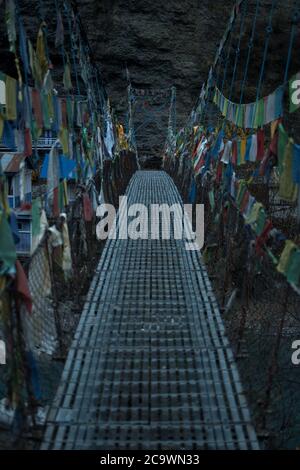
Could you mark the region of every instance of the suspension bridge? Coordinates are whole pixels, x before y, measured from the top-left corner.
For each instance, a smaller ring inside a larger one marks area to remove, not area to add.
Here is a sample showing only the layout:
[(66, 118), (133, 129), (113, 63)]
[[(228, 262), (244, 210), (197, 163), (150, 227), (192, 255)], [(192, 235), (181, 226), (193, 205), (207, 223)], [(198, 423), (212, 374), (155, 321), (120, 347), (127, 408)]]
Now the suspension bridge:
[[(0, 4), (6, 19), (0, 29), (7, 29), (6, 53), (16, 70), (2, 63), (0, 82), (1, 131), (0, 180), (1, 263), (0, 322), (1, 369), (5, 364), (5, 373), (0, 378), (0, 442), (12, 435), (11, 444), (46, 450), (246, 450), (299, 447), (300, 417), (298, 372), (291, 359), (291, 346), (299, 336), (300, 284), (299, 223), (300, 219), (299, 70), (300, 9), (298, 0), (236, 0), (200, 93), (185, 125), (178, 131), (184, 115), (175, 101), (184, 88), (193, 89), (192, 83), (182, 85), (180, 77), (171, 84), (153, 80), (163, 88), (143, 88), (149, 80), (132, 81), (126, 65), (127, 94), (124, 126), (118, 119), (106, 91), (75, 2), (55, 0), (56, 21), (45, 22), (48, 4), (39, 0), (37, 39), (22, 23), (32, 6), (13, 0)], [(173, 220), (168, 240), (161, 231), (158, 238), (108, 238), (104, 247), (96, 240), (97, 206), (102, 200), (117, 207), (120, 196), (126, 194), (129, 206), (142, 203), (151, 213), (151, 205), (205, 204), (205, 250), (186, 250), (192, 226), (182, 239), (175, 236)]]
[[(42, 449), (258, 449), (258, 444), (237, 369), (214, 294), (199, 252), (185, 250), (185, 240), (159, 240), (108, 240), (93, 279), (76, 333), (68, 355), (60, 383), (48, 416)], [(132, 179), (127, 190), (128, 203), (159, 204), (165, 203), (170, 205), (182, 202), (178, 192), (170, 177), (162, 171), (137, 171)]]

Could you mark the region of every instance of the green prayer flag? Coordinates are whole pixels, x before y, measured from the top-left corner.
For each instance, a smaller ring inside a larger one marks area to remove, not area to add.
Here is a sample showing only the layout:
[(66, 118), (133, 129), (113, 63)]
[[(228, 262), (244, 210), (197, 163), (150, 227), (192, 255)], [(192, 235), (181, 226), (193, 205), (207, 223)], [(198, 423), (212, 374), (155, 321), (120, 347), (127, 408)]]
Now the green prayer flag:
[(44, 128), (48, 130), (52, 129), (51, 128), (50, 111), (49, 108), (49, 99), (47, 94), (42, 93), (41, 96), (42, 107), (44, 124)]
[(293, 181), (292, 171), (293, 159), (293, 153), (294, 145), (293, 140), (289, 139), (285, 148), (282, 163), (282, 172), (280, 173), (279, 192), (279, 197), (289, 202), (293, 202), (296, 201), (298, 193), (298, 187)]
[(277, 268), (277, 271), (285, 275), (287, 274), (291, 257), (294, 254), (297, 249), (297, 247), (294, 242), (290, 240), (286, 240), (284, 248), (281, 254)]
[(291, 113), (297, 110), (300, 106), (300, 72), (299, 72), (293, 76), (289, 81), (289, 99), (290, 103), (289, 110)]
[(255, 105), (254, 127), (255, 128), (262, 127), (264, 124), (265, 109), (264, 102), (264, 98), (258, 100)]
[(295, 284), (297, 287), (300, 283), (300, 251), (298, 248), (296, 251), (291, 254), (288, 264), (286, 273), (287, 279), (289, 282)]
[(243, 200), (245, 193), (247, 189), (246, 183), (243, 181), (242, 181), (239, 188), (236, 198), (236, 203), (239, 208)]
[(213, 188), (210, 192), (209, 190), (209, 200), (211, 208), (212, 213), (213, 212), (215, 205), (214, 195), (214, 191)]
[(41, 201), (40, 196), (32, 201), (32, 207), (31, 211), (32, 215), (32, 235), (33, 237), (39, 235), (40, 231), (40, 227), (41, 207)]
[(66, 63), (65, 66), (63, 76), (63, 82), (65, 90), (69, 91), (70, 90), (72, 89), (71, 72), (71, 71), (69, 63)]
[(257, 219), (254, 225), (255, 233), (259, 236), (261, 235), (264, 229), (266, 221), (266, 214), (264, 209), (262, 208), (260, 208)]
[(61, 181), (58, 188), (58, 200), (59, 208), (60, 212), (63, 212), (64, 208), (64, 185), (63, 181)]
[(278, 259), (276, 257), (269, 248), (266, 248), (266, 250), (268, 254), (274, 265), (277, 265), (278, 263)]
[(225, 116), (227, 116), (229, 102), (225, 97), (223, 105), (223, 110), (221, 110), (222, 114)]
[(237, 105), (236, 107), (236, 111), (235, 122), (237, 126), (242, 128), (244, 125), (244, 105)]
[(16, 254), (16, 250), (11, 229), (7, 219), (6, 215), (3, 211), (0, 215), (0, 275), (7, 274), (13, 274), (15, 271), (15, 263), (17, 258)]
[(285, 150), (288, 143), (288, 135), (282, 125), (283, 124), (279, 124), (278, 128), (279, 132), (278, 139), (278, 163), (279, 173), (282, 174), (283, 170), (283, 165)]

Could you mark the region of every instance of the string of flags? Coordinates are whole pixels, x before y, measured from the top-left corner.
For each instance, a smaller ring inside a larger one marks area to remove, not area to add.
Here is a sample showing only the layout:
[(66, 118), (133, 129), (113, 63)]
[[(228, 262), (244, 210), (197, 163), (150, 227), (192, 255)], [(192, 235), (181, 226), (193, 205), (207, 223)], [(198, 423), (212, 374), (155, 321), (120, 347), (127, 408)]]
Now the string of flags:
[[(3, 150), (0, 154), (0, 282), (1, 300), (0, 335), (4, 324), (6, 344), (13, 345), (13, 350), (8, 352), (8, 374), (12, 384), (7, 397), (14, 411), (28, 399), (41, 400), (41, 395), (36, 358), (42, 353), (52, 356), (57, 350), (58, 334), (52, 295), (55, 291), (52, 268), (59, 266), (65, 281), (69, 281), (74, 269), (74, 264), (78, 253), (87, 255), (88, 243), (86, 223), (93, 223), (100, 197), (106, 192), (105, 171), (107, 160), (116, 162), (114, 168), (118, 173), (123, 151), (131, 150), (129, 135), (132, 129), (126, 129), (116, 120), (97, 68), (92, 60), (77, 16), (72, 9), (71, 2), (64, 2), (65, 17), (58, 9), (55, 36), (56, 53), (61, 56), (61, 64), (57, 74), (51, 60), (49, 52), (47, 23), (41, 21), (35, 44), (27, 37), (17, 3), (13, 0), (7, 0), (5, 10), (6, 27), (10, 51), (13, 55), (16, 73), (12, 76), (0, 71), (0, 145)], [(21, 332), (13, 326), (15, 312), (22, 318)], [(70, 235), (77, 236), (79, 248), (73, 243), (76, 253), (71, 253)], [(26, 272), (19, 260), (20, 254), (26, 257), (27, 264)], [(26, 399), (25, 384), (32, 386), (30, 397)], [(117, 175), (110, 174), (114, 184)], [(68, 223), (73, 233), (68, 232)], [(69, 32), (64, 29), (67, 24)]]
[[(187, 149), (191, 141), (191, 160), (195, 177), (199, 176), (204, 180), (206, 174), (214, 175), (214, 180), (219, 189), (223, 188), (231, 197), (244, 219), (255, 235), (257, 252), (261, 255), (263, 246), (276, 265), (279, 272), (285, 275), (288, 281), (298, 288), (300, 287), (300, 248), (292, 241), (286, 240), (286, 246), (294, 248), (288, 251), (284, 249), (278, 259), (266, 245), (268, 238), (275, 233), (274, 228), (263, 205), (254, 198), (248, 188), (249, 181), (237, 178), (236, 171), (239, 166), (247, 164), (253, 165), (254, 171), (253, 176), (262, 176), (269, 179), (272, 168), (276, 169), (279, 180), (278, 198), (292, 204), (299, 203), (300, 183), (300, 146), (294, 143), (285, 130), (281, 120), (271, 122), (271, 139), (266, 134), (266, 130), (262, 128), (251, 134), (235, 131), (232, 136), (221, 127), (218, 131), (200, 126), (195, 126), (191, 135), (182, 129), (177, 135), (175, 156), (181, 161), (182, 156), (188, 154)], [(211, 207), (215, 206), (211, 192), (210, 193)], [(283, 233), (281, 237), (285, 240)]]
[(299, 72), (293, 76), (289, 81), (289, 101), (290, 103), (289, 108), (289, 112), (292, 113), (296, 111), (300, 106), (300, 72)]
[(275, 91), (267, 96), (260, 99), (258, 101), (247, 104), (241, 104), (235, 103), (226, 98), (216, 86), (213, 100), (214, 104), (218, 107), (222, 115), (229, 121), (233, 123), (237, 126), (246, 129), (256, 129), (264, 126), (282, 117), (283, 113), (283, 99), (284, 87), (280, 85)]
[[(4, 166), (1, 175), (1, 215), (12, 218), (15, 210), (20, 208), (29, 210), (34, 240), (38, 232), (37, 214), (45, 209), (47, 217), (56, 217), (66, 209), (70, 202), (68, 184), (78, 184), (90, 189), (90, 197), (93, 202), (92, 208), (96, 209), (98, 196), (95, 192), (94, 178), (97, 172), (102, 171), (104, 159), (114, 159), (121, 151), (130, 149), (128, 137), (122, 125), (116, 122), (103, 86), (99, 85), (97, 71), (87, 55), (77, 18), (70, 4), (65, 4), (70, 28), (68, 41), (74, 49), (69, 52), (73, 59), (72, 63), (66, 50), (65, 29), (62, 13), (57, 9), (57, 22), (55, 34), (55, 44), (62, 56), (63, 67), (60, 84), (52, 80), (53, 66), (51, 62), (47, 40), (47, 26), (44, 19), (39, 26), (35, 47), (27, 36), (15, 0), (7, 0), (6, 5), (6, 25), (10, 51), (14, 54), (17, 73), (17, 79), (0, 71), (0, 141), (5, 153), (1, 156), (0, 165)], [(31, 181), (31, 174), (35, 176), (35, 187), (44, 188), (38, 191), (39, 197), (32, 198)], [(40, 139), (48, 140), (45, 136), (49, 136), (48, 152), (38, 147)], [(10, 199), (8, 201), (8, 190), (7, 173), (11, 179)], [(30, 176), (24, 161), (30, 158)], [(77, 85), (75, 90), (72, 76), (76, 78)], [(18, 52), (22, 62), (17, 61)], [(85, 208), (88, 196), (86, 190)], [(2, 221), (3, 229), (7, 225)]]
[[(241, 128), (248, 129), (256, 129), (262, 127), (275, 121), (283, 116), (283, 99), (285, 87), (284, 85), (280, 85), (274, 92), (254, 102), (246, 104), (241, 104), (235, 103), (226, 98), (216, 86), (213, 97), (213, 102), (219, 109), (222, 115), (229, 121)], [(289, 81), (289, 112), (292, 113), (299, 109), (300, 105), (300, 72), (297, 72)]]
[(228, 36), (232, 30), (232, 29), (234, 22), (240, 11), (241, 5), (243, 2), (243, 0), (237, 0), (231, 11), (231, 14), (224, 33), (217, 49), (213, 65), (215, 67), (220, 57), (225, 44), (227, 40)]

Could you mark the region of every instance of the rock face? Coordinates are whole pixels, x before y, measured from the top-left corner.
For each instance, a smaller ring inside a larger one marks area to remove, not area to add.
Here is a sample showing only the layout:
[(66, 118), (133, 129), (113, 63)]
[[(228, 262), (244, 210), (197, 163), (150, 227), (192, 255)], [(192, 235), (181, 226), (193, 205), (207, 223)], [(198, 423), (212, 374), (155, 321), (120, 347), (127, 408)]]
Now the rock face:
[[(176, 87), (177, 130), (184, 125), (199, 95), (202, 84), (206, 79), (219, 42), (224, 32), (235, 0), (126, 0), (72, 0), (78, 9), (96, 60), (101, 70), (104, 82), (119, 120), (126, 125), (128, 105), (127, 92), (127, 66), (133, 88), (141, 90), (156, 89), (154, 96), (136, 96), (134, 104), (134, 121), (138, 148), (141, 156), (161, 153), (166, 137), (170, 100), (171, 87)], [(283, 81), (287, 55), (294, 0), (260, 0), (253, 44), (243, 98), (244, 102), (255, 101), (267, 33), (266, 28), (273, 2), (277, 3), (272, 23), (273, 29), (270, 38), (260, 97), (270, 93)], [(27, 33), (34, 43), (42, 17), (47, 23), (50, 56), (54, 68), (53, 73), (61, 80), (62, 61), (60, 52), (55, 49), (54, 42), (56, 23), (55, 3), (62, 9), (63, 0), (22, 0), (18, 0), (19, 7)], [(234, 86), (231, 99), (239, 102), (257, 0), (246, 0), (247, 8)], [(227, 74), (223, 91), (229, 97), (240, 28), (239, 20), (234, 27), (233, 38), (224, 48), (224, 62), (228, 56)], [(4, 20), (0, 25), (0, 70), (15, 75), (14, 56), (9, 52)], [(299, 43), (300, 39), (298, 24), (288, 77), (300, 69)], [(0, 3), (0, 17), (4, 18), (4, 2)], [(225, 67), (225, 61), (218, 80), (221, 85)]]
[[(76, 2), (81, 18), (94, 53), (94, 58), (100, 65), (105, 83), (114, 108), (120, 120), (126, 122), (127, 94), (126, 65), (129, 71), (133, 87), (145, 89), (163, 89), (169, 91), (169, 96), (155, 96), (154, 102), (146, 98), (137, 100), (135, 120), (138, 147), (145, 153), (161, 152), (166, 136), (170, 99), (170, 88), (175, 85), (177, 92), (177, 128), (184, 125), (199, 94), (202, 83), (206, 78), (218, 44), (226, 25), (234, 0), (166, 0), (81, 0)], [(49, 33), (48, 42), (53, 43), (56, 19), (55, 0), (36, 1), (32, 0), (19, 0), (18, 4), (27, 33), (34, 43), (41, 19), (45, 19)], [(0, 25), (0, 48), (2, 53), (0, 59), (1, 70), (15, 75), (13, 56), (9, 53), (4, 20)], [(51, 61), (56, 65), (60, 63), (59, 54), (50, 44)], [(4, 17), (4, 1), (0, 7), (2, 17)], [(63, 1), (57, 0), (57, 4), (62, 7)]]
[[(199, 95), (202, 83), (206, 79), (219, 42), (225, 30), (235, 0), (132, 0), (81, 0), (78, 5), (96, 59), (101, 65), (104, 79), (115, 108), (120, 117), (124, 122), (126, 107), (126, 64), (134, 87), (141, 88), (160, 88), (167, 89), (175, 85), (177, 92), (177, 129), (184, 125)], [(272, 9), (272, 5), (276, 5), (272, 14), (272, 29), (268, 45), (260, 96), (265, 96), (283, 82), (290, 37), (291, 22), (295, 5), (294, 0), (277, 1), (273, 0), (260, 0), (259, 5), (243, 98), (243, 102), (255, 101), (267, 34), (267, 27)], [(146, 99), (138, 99), (135, 120), (137, 132), (137, 143), (141, 154), (161, 152), (166, 136), (170, 97), (158, 101), (154, 106)], [(239, 101), (248, 53), (248, 48), (253, 26), (257, 0), (246, 0), (245, 20), (242, 29), (240, 22), (241, 14), (233, 29), (233, 41), (225, 47), (224, 56), (229, 55), (224, 94), (229, 95), (239, 35), (242, 30), (239, 56), (232, 96), (232, 100)], [(299, 48), (300, 34), (298, 25), (288, 77), (300, 69)]]
[[(183, 0), (169, 0), (164, 2), (160, 0), (105, 0), (100, 2), (95, 0), (82, 0), (78, 5), (96, 60), (100, 63), (105, 83), (117, 113), (124, 121), (127, 105), (126, 86), (127, 88), (126, 69), (127, 65), (133, 87), (141, 88), (169, 89), (175, 85), (177, 93), (177, 128), (184, 125), (199, 94), (202, 83), (206, 78), (219, 41), (222, 35), (233, 4), (233, 0)], [(140, 152), (151, 153), (161, 151), (166, 137), (170, 96), (155, 99), (156, 105), (147, 99), (137, 98), (136, 126), (137, 142)]]

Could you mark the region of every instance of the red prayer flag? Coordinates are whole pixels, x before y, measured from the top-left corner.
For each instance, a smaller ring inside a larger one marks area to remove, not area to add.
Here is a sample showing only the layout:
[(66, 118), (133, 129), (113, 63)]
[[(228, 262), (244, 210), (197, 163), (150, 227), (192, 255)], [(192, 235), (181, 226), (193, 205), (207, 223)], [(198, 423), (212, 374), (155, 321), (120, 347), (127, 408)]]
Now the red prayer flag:
[(263, 159), (264, 155), (264, 130), (262, 129), (258, 129), (257, 134), (257, 160), (260, 161)]
[(40, 92), (36, 89), (32, 89), (32, 100), (33, 112), (37, 125), (38, 128), (41, 129), (43, 128), (43, 120), (42, 107), (41, 103)]
[(92, 221), (93, 215), (93, 211), (91, 202), (89, 197), (87, 193), (84, 193), (83, 196), (83, 204), (84, 218), (86, 222), (88, 222)]
[(17, 294), (24, 303), (29, 313), (31, 313), (32, 309), (32, 300), (28, 284), (28, 281), (26, 275), (22, 266), (19, 260), (17, 260), (16, 263), (16, 274), (15, 287)]

